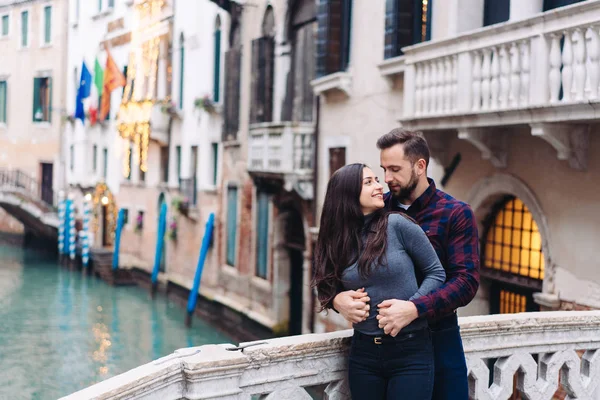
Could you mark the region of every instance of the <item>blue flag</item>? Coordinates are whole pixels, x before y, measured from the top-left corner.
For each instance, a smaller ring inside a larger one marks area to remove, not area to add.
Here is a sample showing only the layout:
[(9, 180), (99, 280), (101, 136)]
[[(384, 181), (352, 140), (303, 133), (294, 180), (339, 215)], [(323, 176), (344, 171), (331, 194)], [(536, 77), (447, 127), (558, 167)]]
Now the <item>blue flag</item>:
[(85, 113), (83, 103), (84, 99), (90, 96), (91, 89), (92, 85), (92, 76), (85, 63), (85, 61), (83, 61), (82, 65), (80, 81), (79, 87), (77, 92), (76, 103), (75, 118), (81, 120), (84, 124), (85, 117)]

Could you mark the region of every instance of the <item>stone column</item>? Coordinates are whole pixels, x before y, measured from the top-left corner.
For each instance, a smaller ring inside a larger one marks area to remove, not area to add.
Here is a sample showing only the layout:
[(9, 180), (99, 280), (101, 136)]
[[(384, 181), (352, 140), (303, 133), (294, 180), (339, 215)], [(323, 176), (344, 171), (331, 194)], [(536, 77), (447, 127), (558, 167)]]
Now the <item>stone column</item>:
[(510, 19), (511, 21), (524, 19), (532, 17), (537, 14), (543, 12), (543, 0), (510, 0)]

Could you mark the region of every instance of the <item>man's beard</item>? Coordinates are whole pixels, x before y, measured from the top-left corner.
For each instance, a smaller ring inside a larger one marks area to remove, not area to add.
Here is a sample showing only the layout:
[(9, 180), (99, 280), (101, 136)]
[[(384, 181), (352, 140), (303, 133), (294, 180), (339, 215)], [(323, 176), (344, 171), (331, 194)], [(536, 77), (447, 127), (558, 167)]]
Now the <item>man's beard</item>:
[(412, 195), (416, 188), (418, 183), (418, 178), (417, 173), (413, 171), (410, 179), (406, 186), (401, 186), (398, 193), (392, 192), (394, 198), (404, 204), (408, 203), (408, 201)]

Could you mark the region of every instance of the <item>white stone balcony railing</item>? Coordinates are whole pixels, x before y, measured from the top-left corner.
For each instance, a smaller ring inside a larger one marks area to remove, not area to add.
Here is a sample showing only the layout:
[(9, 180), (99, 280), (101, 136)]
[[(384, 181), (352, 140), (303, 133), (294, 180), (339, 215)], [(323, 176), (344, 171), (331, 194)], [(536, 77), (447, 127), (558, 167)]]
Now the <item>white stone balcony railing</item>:
[(248, 166), (248, 170), (252, 172), (266, 172), (280, 174), (310, 174), (313, 168), (314, 124), (308, 123), (275, 122), (277, 123), (261, 123), (251, 125), (250, 130)]
[[(316, 398), (334, 400), (350, 399), (346, 382), (347, 354), (351, 329), (332, 333), (303, 335), (242, 344), (238, 350), (232, 345), (211, 345), (184, 349), (68, 396), (62, 400), (88, 399), (198, 399), (275, 400)], [(572, 311), (481, 316), (461, 318), (460, 323), (469, 371), (470, 399), (508, 399), (513, 390), (515, 372), (517, 376), (516, 390), (522, 392), (523, 398), (540, 400), (551, 399), (559, 389), (565, 390), (569, 399), (600, 400), (600, 311), (576, 312)], [(493, 383), (488, 385), (490, 379), (489, 360), (494, 360)]]
[(404, 113), (401, 119), (404, 126), (410, 129), (430, 130), (572, 121), (580, 122), (600, 119), (600, 0), (589, 0), (570, 6), (539, 14), (533, 18), (500, 24), (465, 33), (451, 39), (428, 42), (404, 49), (405, 69)]

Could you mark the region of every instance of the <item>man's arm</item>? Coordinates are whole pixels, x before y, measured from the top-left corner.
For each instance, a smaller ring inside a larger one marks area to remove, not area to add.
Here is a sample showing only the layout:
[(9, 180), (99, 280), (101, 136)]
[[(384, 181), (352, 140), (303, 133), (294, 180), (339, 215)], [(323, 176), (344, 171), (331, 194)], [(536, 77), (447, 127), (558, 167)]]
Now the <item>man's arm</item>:
[(474, 214), (468, 205), (464, 204), (452, 212), (450, 219), (451, 224), (449, 230), (448, 245), (446, 251), (448, 262), (446, 269), (447, 280), (442, 286), (425, 296), (412, 300), (415, 306), (419, 317), (434, 318), (449, 314), (458, 308), (466, 305), (474, 298), (479, 286), (479, 271), (480, 267), (478, 230)]

